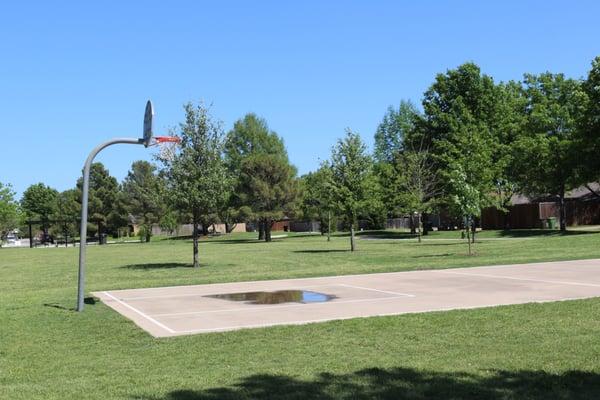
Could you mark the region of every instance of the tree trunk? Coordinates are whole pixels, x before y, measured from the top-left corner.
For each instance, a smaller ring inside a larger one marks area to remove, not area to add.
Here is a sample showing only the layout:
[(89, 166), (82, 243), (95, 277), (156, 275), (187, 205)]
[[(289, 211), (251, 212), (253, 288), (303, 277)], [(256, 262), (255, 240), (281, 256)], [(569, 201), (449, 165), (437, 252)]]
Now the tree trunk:
[(202, 225), (202, 235), (204, 236), (208, 236), (209, 232), (209, 227), (207, 223), (204, 222), (200, 225)]
[(413, 235), (417, 234), (416, 233), (415, 219), (412, 213), (409, 216), (410, 233)]
[(470, 222), (471, 226), (471, 242), (474, 243), (475, 243), (475, 237), (476, 229), (475, 218), (473, 217)]
[(151, 240), (151, 229), (150, 227), (146, 227), (145, 238), (146, 243), (149, 243)]
[(227, 234), (231, 233), (235, 228), (237, 224), (233, 223), (226, 222), (225, 225), (225, 230)]
[(471, 247), (470, 228), (470, 221), (468, 217), (467, 218), (467, 222), (466, 233), (468, 245), (468, 255), (471, 256), (472, 254)]
[(193, 223), (193, 267), (195, 268), (199, 268), (198, 251), (198, 244), (199, 228), (197, 220), (194, 220)]
[(417, 226), (418, 242), (421, 243), (422, 237), (421, 238), (422, 227), (421, 214), (418, 214), (417, 217)]
[(560, 229), (562, 232), (566, 231), (566, 216), (565, 195), (565, 185), (563, 184), (562, 183), (559, 195), (559, 199)]
[(328, 219), (327, 236), (327, 241), (330, 242), (331, 238), (331, 211), (328, 211)]
[(258, 240), (264, 240), (265, 238), (265, 226), (263, 220), (258, 220), (258, 234), (259, 232)]
[(264, 230), (265, 242), (270, 242), (272, 241), (271, 234), (271, 230), (273, 223), (272, 221), (265, 221), (264, 224)]
[(352, 224), (351, 227), (351, 235), (350, 239), (351, 249), (352, 252), (355, 251), (355, 243), (354, 228), (354, 224)]

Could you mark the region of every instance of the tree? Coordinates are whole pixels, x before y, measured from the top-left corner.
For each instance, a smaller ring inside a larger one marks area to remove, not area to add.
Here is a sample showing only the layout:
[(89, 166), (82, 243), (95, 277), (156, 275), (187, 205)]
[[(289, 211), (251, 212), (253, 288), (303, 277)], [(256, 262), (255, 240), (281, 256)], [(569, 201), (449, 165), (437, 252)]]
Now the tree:
[(75, 237), (78, 233), (78, 226), (77, 221), (80, 217), (81, 210), (79, 200), (79, 192), (75, 189), (70, 189), (59, 193), (56, 199), (56, 206), (55, 219), (61, 221), (60, 226), (55, 228), (66, 237), (68, 236)]
[(235, 219), (258, 220), (259, 240), (263, 240), (265, 236), (265, 227), (262, 221), (251, 212), (252, 208), (249, 204), (245, 204), (243, 200), (251, 197), (252, 193), (243, 191), (251, 187), (239, 180), (243, 161), (256, 154), (266, 154), (278, 156), (287, 159), (287, 154), (283, 141), (274, 131), (270, 130), (266, 121), (255, 114), (249, 113), (239, 120), (235, 122), (232, 130), (228, 132), (225, 144), (225, 160), (229, 173), (233, 180), (233, 190), (227, 202), (223, 204), (219, 213), (225, 221)]
[(0, 248), (2, 243), (7, 234), (19, 226), (20, 214), (19, 203), (14, 199), (15, 194), (10, 185), (5, 185), (0, 182)]
[(274, 222), (284, 216), (286, 211), (291, 210), (297, 192), (295, 179), (296, 169), (289, 162), (287, 158), (279, 154), (265, 154), (257, 153), (247, 157), (242, 161), (240, 175), (240, 198), (243, 204), (247, 204), (252, 210), (253, 214), (264, 228), (264, 238), (266, 242), (271, 242), (271, 229)]
[(410, 101), (402, 100), (397, 110), (390, 106), (387, 111), (382, 121), (379, 125), (374, 136), (375, 142), (374, 157), (377, 162), (393, 162), (397, 154), (404, 149), (404, 137), (415, 128), (415, 124), (420, 115), (414, 104)]
[[(600, 179), (600, 159), (598, 155), (600, 151), (600, 55), (592, 61), (592, 67), (588, 74), (587, 78), (583, 83), (582, 87), (588, 99), (587, 106), (581, 119), (579, 125), (579, 147), (576, 151), (579, 156), (578, 158), (579, 162), (578, 167), (581, 183), (586, 184)], [(600, 196), (588, 186), (588, 189), (594, 193), (598, 198)]]
[[(507, 155), (504, 145), (510, 143), (515, 126), (514, 104), (508, 100), (511, 92), (502, 85), (496, 85), (490, 76), (482, 74), (478, 66), (472, 63), (466, 63), (453, 70), (437, 75), (435, 83), (426, 91), (423, 102), (424, 116), (408, 139), (414, 145), (418, 144), (429, 149), (433, 163), (439, 174), (440, 182), (449, 182), (457, 168), (464, 173), (465, 182), (479, 193), (479, 208), (496, 205), (498, 201), (498, 185), (507, 183), (506, 175)], [(445, 204), (449, 206), (453, 203), (452, 187), (446, 185), (442, 199)]]
[(452, 172), (450, 178), (451, 195), (452, 197), (451, 209), (457, 214), (464, 218), (469, 255), (472, 255), (471, 246), (471, 239), (470, 234), (473, 222), (473, 216), (481, 214), (482, 195), (475, 187), (468, 182), (466, 173), (462, 169), (462, 167), (458, 166)]
[(197, 105), (189, 103), (184, 105), (185, 115), (185, 122), (180, 124), (181, 147), (172, 159), (162, 159), (167, 177), (167, 188), (170, 194), (171, 201), (176, 209), (190, 214), (193, 227), (193, 264), (195, 268), (199, 268), (198, 249), (199, 226), (201, 222), (206, 229), (206, 222), (210, 216), (215, 214), (220, 203), (224, 202), (230, 189), (230, 179), (223, 158), (224, 134), (220, 125), (212, 119), (208, 109), (201, 104)]
[(57, 203), (58, 191), (42, 183), (38, 183), (30, 186), (26, 189), (21, 200), (21, 207), (24, 212), (25, 216), (28, 220), (37, 220), (41, 221), (43, 231), (47, 235), (49, 227), (49, 221), (54, 218), (54, 215), (57, 210)]
[(587, 107), (588, 99), (580, 81), (565, 78), (563, 74), (544, 73), (540, 75), (525, 75), (524, 88), (528, 100), (526, 134), (515, 143), (515, 163), (516, 179), (525, 193), (534, 196), (552, 195), (558, 198), (560, 213), (560, 230), (566, 230), (566, 218), (565, 195), (566, 191), (581, 184), (576, 172), (580, 156), (577, 151), (578, 127)]
[[(100, 162), (92, 163), (90, 171), (90, 178), (88, 208), (89, 220), (98, 221), (100, 225), (100, 229), (99, 233), (109, 232), (113, 234), (117, 233), (119, 227), (127, 223), (126, 217), (119, 209), (119, 205), (120, 195), (118, 182)], [(79, 193), (79, 202), (81, 205), (83, 179), (79, 178), (77, 182), (77, 189)]]
[(411, 215), (416, 218), (417, 233), (419, 242), (421, 241), (422, 227), (422, 215), (431, 213), (436, 205), (437, 198), (442, 193), (438, 175), (428, 152), (420, 149), (420, 151), (405, 151), (397, 155), (393, 165), (395, 173), (396, 179), (394, 183), (391, 187), (395, 194), (391, 203), (396, 207), (405, 215)]
[(164, 179), (156, 173), (156, 166), (146, 161), (135, 161), (132, 165), (130, 170), (124, 180), (122, 186), (123, 197), (125, 209), (139, 221), (144, 228), (146, 242), (150, 241), (152, 224), (158, 223), (163, 215), (166, 213), (166, 184)]
[(303, 193), (301, 205), (302, 213), (307, 219), (317, 219), (320, 224), (321, 234), (327, 233), (327, 241), (330, 241), (332, 215), (335, 211), (336, 207), (334, 197), (332, 191), (334, 185), (331, 167), (328, 162), (324, 162), (317, 171), (309, 173), (302, 178)]
[(366, 148), (359, 135), (347, 129), (346, 135), (343, 139), (339, 139), (336, 145), (332, 148), (331, 161), (331, 168), (334, 185), (333, 191), (340, 214), (344, 215), (350, 227), (350, 242), (351, 252), (356, 250), (354, 232), (357, 225), (358, 215), (368, 197), (368, 178), (371, 172), (372, 166), (371, 158), (367, 155)]
[(287, 155), (284, 144), (280, 137), (268, 127), (267, 121), (253, 113), (248, 113), (243, 118), (236, 121), (232, 130), (228, 132), (225, 144), (225, 158), (228, 168), (235, 173), (240, 171), (243, 160), (253, 154), (272, 154)]

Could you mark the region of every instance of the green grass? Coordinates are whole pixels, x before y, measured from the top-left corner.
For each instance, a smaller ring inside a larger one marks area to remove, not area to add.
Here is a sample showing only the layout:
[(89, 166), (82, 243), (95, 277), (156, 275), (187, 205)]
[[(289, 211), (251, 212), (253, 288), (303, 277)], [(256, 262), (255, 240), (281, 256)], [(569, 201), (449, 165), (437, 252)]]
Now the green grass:
[[(349, 320), (301, 326), (277, 327), (163, 339), (154, 339), (101, 303), (86, 306), (85, 313), (73, 313), (76, 292), (77, 248), (0, 249), (0, 399), (145, 399), (166, 400), (259, 398), (264, 399), (446, 398), (497, 399), (600, 398), (600, 299)], [(126, 288), (436, 268), (584, 258), (600, 258), (600, 233), (579, 232), (563, 235), (556, 232), (531, 231), (489, 232), (478, 234), (477, 257), (466, 256), (467, 249), (458, 232), (435, 232), (420, 244), (399, 232), (362, 232), (379, 240), (358, 240), (358, 252), (350, 254), (347, 236), (337, 235), (330, 244), (318, 235), (292, 235), (268, 244), (252, 240), (254, 235), (239, 234), (201, 241), (201, 270), (190, 269), (191, 247), (189, 240), (156, 240), (148, 244), (119, 244), (88, 248), (87, 291)]]

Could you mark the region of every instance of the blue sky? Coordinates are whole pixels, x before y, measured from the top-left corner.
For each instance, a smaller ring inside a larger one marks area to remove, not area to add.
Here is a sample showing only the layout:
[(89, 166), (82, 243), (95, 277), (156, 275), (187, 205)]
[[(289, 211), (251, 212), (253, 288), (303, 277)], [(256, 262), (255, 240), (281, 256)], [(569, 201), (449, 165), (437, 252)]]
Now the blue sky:
[[(73, 187), (89, 151), (100, 142), (113, 136), (140, 136), (145, 102), (150, 97), (156, 106), (156, 132), (161, 133), (181, 122), (183, 102), (202, 100), (212, 105), (213, 116), (222, 121), (226, 131), (244, 114), (252, 111), (266, 118), (271, 128), (284, 138), (291, 160), (302, 174), (314, 169), (347, 127), (359, 132), (371, 147), (374, 130), (388, 107), (408, 98), (419, 104), (423, 92), (433, 81), (435, 74), (472, 60), (497, 80), (521, 79), (523, 72), (562, 72), (574, 78), (586, 75), (593, 57), (600, 55), (600, 1), (348, 1), (256, 2), (149, 1), (137, 2), (8, 2), (2, 5), (0, 22), (0, 182), (11, 183), (19, 194), (31, 184), (41, 181), (60, 190)], [(152, 152), (140, 146), (118, 145), (106, 150), (97, 157), (121, 181), (134, 159), (151, 159)]]

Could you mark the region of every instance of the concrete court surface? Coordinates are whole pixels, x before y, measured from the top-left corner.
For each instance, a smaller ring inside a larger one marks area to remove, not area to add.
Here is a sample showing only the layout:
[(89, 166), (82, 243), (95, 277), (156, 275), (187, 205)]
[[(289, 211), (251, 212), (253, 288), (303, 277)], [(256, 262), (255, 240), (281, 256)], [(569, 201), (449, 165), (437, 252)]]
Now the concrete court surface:
[[(572, 261), (402, 272), (229, 283), (94, 292), (104, 303), (132, 321), (155, 337), (162, 337), (223, 331), (279, 325), (300, 324), (354, 318), (457, 309), (464, 309), (534, 302), (544, 302), (587, 298), (600, 296), (600, 259)], [(231, 293), (286, 290), (291, 289), (306, 290), (334, 296), (331, 301), (319, 303), (254, 304), (204, 296)]]

